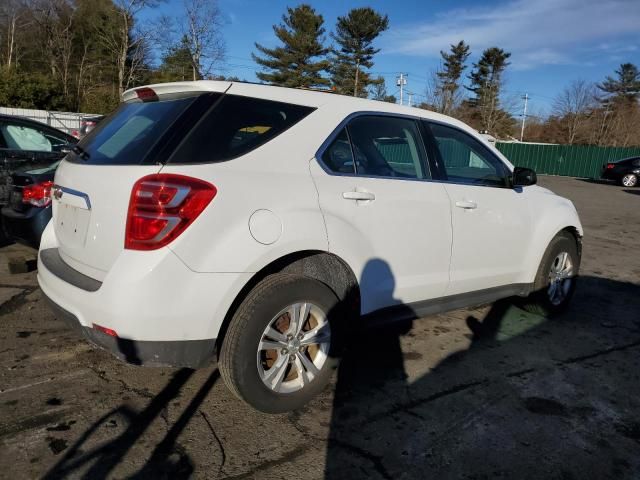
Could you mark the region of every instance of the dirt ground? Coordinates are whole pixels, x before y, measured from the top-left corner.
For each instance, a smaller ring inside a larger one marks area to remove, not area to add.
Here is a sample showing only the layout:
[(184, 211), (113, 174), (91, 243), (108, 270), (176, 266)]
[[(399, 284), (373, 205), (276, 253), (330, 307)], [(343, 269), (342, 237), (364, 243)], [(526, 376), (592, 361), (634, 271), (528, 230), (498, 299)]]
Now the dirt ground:
[(0, 477), (10, 479), (35, 478), (292, 478), (311, 479), (518, 478), (573, 479), (596, 478), (640, 478), (640, 188), (633, 190), (575, 179), (542, 177), (539, 183), (575, 201), (585, 227), (582, 276), (571, 310), (561, 318), (552, 320), (528, 314), (504, 301), (490, 307), (460, 310), (389, 328), (361, 333), (358, 344), (345, 357), (333, 384), (305, 409), (287, 415), (267, 416), (253, 411), (229, 394), (213, 366), (202, 370), (143, 368), (126, 365), (80, 340), (49, 312), (36, 285), (35, 273), (8, 274), (7, 260), (28, 251), (14, 245), (0, 250), (0, 372)]

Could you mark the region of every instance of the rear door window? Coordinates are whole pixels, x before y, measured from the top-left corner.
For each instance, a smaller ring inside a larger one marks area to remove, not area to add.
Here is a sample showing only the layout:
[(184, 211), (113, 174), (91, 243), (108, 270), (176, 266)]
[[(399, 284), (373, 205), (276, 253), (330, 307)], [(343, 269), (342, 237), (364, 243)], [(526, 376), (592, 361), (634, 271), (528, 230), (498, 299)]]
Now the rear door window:
[(244, 155), (266, 143), (297, 123), (314, 110), (314, 108), (248, 97), (225, 95), (195, 126), (168, 161), (173, 164), (219, 162), (229, 160)]
[(358, 175), (366, 176), (423, 179), (431, 178), (427, 165), (427, 160), (422, 140), (416, 121), (412, 119), (383, 116), (360, 116), (349, 122), (348, 129), (352, 144), (356, 162), (356, 171)]

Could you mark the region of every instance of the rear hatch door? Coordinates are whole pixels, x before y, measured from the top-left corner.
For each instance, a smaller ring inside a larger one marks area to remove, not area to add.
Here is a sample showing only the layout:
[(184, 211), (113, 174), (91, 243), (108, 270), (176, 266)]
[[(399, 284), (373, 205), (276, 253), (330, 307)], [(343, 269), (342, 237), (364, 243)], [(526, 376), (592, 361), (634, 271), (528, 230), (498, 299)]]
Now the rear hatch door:
[[(53, 194), (53, 223), (61, 257), (74, 269), (102, 281), (124, 248), (126, 222), (131, 191), (136, 181), (145, 176), (159, 172), (163, 162), (198, 118), (219, 98), (221, 92), (165, 92), (143, 88), (140, 97), (125, 93), (125, 101), (113, 114), (98, 125), (61, 163), (56, 172)], [(220, 91), (227, 90), (221, 81)]]

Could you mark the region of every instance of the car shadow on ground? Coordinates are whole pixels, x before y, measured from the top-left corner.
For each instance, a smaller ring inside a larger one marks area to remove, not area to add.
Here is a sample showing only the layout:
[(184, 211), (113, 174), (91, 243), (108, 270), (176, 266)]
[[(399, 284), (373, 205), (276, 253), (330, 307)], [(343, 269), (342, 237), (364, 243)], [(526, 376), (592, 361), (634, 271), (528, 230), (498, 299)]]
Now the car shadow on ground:
[(612, 185), (616, 185), (615, 181), (605, 179), (597, 178), (578, 178), (576, 177), (577, 180), (584, 182), (593, 184)]
[(640, 195), (640, 188), (636, 188), (634, 189), (624, 189), (623, 191), (627, 193), (636, 195)]
[[(172, 400), (178, 397), (182, 389), (193, 374), (195, 370), (184, 368), (176, 371), (166, 385), (148, 404), (142, 411), (137, 412), (124, 405), (114, 409), (105, 414), (83, 433), (60, 460), (44, 475), (44, 479), (68, 478), (82, 472), (82, 478), (99, 479), (111, 478), (113, 470), (119, 465), (135, 443), (139, 441), (152, 422), (160, 416)], [(162, 439), (154, 447), (147, 461), (135, 474), (130, 474), (127, 478), (149, 478), (186, 479), (193, 475), (195, 467), (189, 455), (177, 443), (178, 438), (198, 410), (218, 379), (220, 374), (216, 368), (201, 386), (177, 419), (168, 430)], [(106, 443), (87, 451), (84, 447), (101, 427), (108, 425), (115, 417), (124, 418), (128, 426), (122, 433)]]
[[(360, 335), (343, 357), (338, 376), (327, 448), (326, 479), (383, 478), (632, 478), (640, 473), (638, 450), (640, 439), (640, 403), (636, 401), (638, 380), (635, 367), (640, 349), (639, 285), (594, 277), (582, 277), (571, 308), (558, 318), (550, 319), (521, 310), (521, 300), (513, 299), (496, 302), (482, 318), (473, 309), (466, 319), (468, 345), (441, 359), (429, 372), (408, 381), (412, 359), (428, 356), (439, 357), (439, 334), (447, 324), (445, 316), (372, 330)], [(411, 347), (413, 335), (433, 335), (434, 352), (415, 352)]]
[[(465, 331), (447, 331), (451, 323), (445, 315), (415, 321), (407, 320), (370, 328), (359, 325), (339, 367), (326, 446), (325, 479), (386, 478), (622, 478), (639, 472), (640, 412), (637, 369), (615, 358), (615, 354), (637, 354), (640, 343), (640, 321), (636, 308), (640, 292), (640, 285), (587, 276), (581, 278), (571, 309), (559, 318), (551, 320), (525, 312), (510, 300), (496, 302), (482, 317), (479, 310), (458, 311), (450, 315), (466, 314)], [(191, 369), (177, 369), (163, 389), (139, 413), (124, 405), (106, 413), (82, 434), (43, 478), (108, 478), (172, 400), (176, 398), (194, 373)], [(190, 454), (176, 442), (220, 377), (216, 370), (205, 380), (161, 440), (150, 446), (151, 453), (140, 468), (126, 478), (186, 478), (203, 475)], [(126, 419), (127, 429), (99, 447), (87, 449), (93, 435), (116, 415)], [(426, 357), (440, 358), (427, 373), (415, 374), (410, 362)], [(412, 339), (418, 335), (432, 338), (433, 352), (413, 351)], [(383, 262), (370, 266), (378, 281), (393, 281), (392, 273)], [(443, 336), (469, 339), (465, 346), (457, 349), (441, 344)], [(304, 409), (306, 418), (313, 418), (313, 403)], [(413, 312), (406, 306), (407, 318)], [(317, 445), (316, 437), (308, 440)]]

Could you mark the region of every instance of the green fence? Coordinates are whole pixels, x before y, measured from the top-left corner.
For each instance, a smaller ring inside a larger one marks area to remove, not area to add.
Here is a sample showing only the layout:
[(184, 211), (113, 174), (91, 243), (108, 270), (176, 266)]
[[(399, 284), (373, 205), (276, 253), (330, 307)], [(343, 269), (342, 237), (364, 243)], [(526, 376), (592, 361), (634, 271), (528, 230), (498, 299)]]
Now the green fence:
[(533, 169), (539, 174), (543, 174), (592, 178), (599, 178), (602, 167), (605, 163), (633, 156), (640, 156), (640, 147), (630, 148), (565, 145), (548, 145), (509, 143), (502, 143), (498, 142), (496, 146), (514, 165)]

